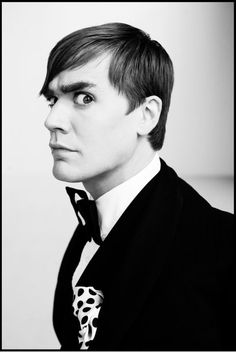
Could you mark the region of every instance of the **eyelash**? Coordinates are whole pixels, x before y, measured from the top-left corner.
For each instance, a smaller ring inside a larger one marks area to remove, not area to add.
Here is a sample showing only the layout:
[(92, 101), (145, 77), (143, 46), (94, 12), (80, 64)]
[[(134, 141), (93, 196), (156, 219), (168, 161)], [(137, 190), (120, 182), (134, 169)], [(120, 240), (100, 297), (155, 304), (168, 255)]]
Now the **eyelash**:
[[(93, 100), (94, 102), (94, 97), (90, 94), (86, 93), (88, 92), (78, 91), (80, 92), (75, 92), (73, 96), (73, 100), (75, 104), (82, 106), (89, 105)], [(86, 104), (80, 104), (75, 102), (75, 99), (80, 95), (82, 95), (90, 97), (92, 101), (90, 103)], [(58, 98), (54, 96), (50, 96), (46, 98), (48, 102), (49, 100), (49, 103), (52, 98), (56, 99), (56, 101), (54, 103), (50, 103), (47, 105), (51, 108), (55, 105)]]

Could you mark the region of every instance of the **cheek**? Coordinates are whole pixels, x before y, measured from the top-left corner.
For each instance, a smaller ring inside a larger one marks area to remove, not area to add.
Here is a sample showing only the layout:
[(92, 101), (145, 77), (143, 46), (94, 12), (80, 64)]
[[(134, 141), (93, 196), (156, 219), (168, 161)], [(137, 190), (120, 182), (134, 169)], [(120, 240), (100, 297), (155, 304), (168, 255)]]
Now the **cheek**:
[[(100, 150), (103, 151), (103, 154), (111, 157), (112, 158), (118, 158), (123, 159), (127, 156), (131, 154), (136, 146), (137, 136), (133, 127), (130, 122), (123, 121), (119, 121), (119, 123), (113, 124), (106, 126), (102, 129), (100, 134), (100, 138), (98, 138), (98, 145), (100, 145)], [(124, 117), (127, 118), (129, 117)]]
[(112, 149), (114, 152), (114, 148), (119, 149), (126, 146), (127, 147), (135, 142), (137, 135), (136, 135), (134, 122), (131, 116), (124, 115), (124, 109), (119, 113), (113, 108), (106, 109), (99, 109), (99, 113), (97, 110), (90, 110), (89, 114), (85, 114), (78, 119), (74, 121), (74, 130), (79, 144), (80, 142), (84, 148), (93, 150), (97, 148), (98, 152), (105, 149), (109, 155), (109, 149)]
[(123, 144), (126, 144), (133, 141), (135, 136), (134, 129), (132, 125), (128, 119), (128, 117), (121, 117), (123, 118), (119, 118), (112, 120), (114, 121), (109, 121), (101, 126), (98, 127), (99, 134), (98, 138), (100, 139), (102, 143), (106, 141), (110, 145), (114, 145), (114, 144), (118, 147)]

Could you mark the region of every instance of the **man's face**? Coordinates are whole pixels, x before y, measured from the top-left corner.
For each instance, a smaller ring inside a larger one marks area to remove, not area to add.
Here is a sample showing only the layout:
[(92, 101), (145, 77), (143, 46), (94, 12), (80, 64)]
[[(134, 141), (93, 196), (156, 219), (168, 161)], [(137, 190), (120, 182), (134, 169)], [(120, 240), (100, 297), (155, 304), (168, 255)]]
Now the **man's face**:
[(52, 80), (49, 85), (49, 93), (53, 95), (50, 100), (51, 110), (45, 122), (45, 126), (50, 130), (50, 143), (54, 160), (53, 173), (56, 178), (68, 182), (101, 182), (111, 180), (116, 182), (114, 178), (122, 179), (130, 162), (134, 155), (138, 144), (137, 125), (135, 111), (126, 116), (129, 107), (128, 100), (113, 87), (108, 80), (109, 58), (100, 57), (79, 68), (63, 71)]

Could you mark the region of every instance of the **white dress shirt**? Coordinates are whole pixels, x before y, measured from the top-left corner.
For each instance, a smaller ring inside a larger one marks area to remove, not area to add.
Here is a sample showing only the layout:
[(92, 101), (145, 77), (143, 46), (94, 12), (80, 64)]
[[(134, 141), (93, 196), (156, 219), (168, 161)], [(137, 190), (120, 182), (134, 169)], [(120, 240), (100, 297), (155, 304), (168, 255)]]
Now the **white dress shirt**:
[[(106, 240), (105, 239), (122, 214), (138, 194), (145, 186), (160, 170), (160, 160), (157, 152), (151, 162), (142, 170), (137, 174), (126, 181), (120, 184), (104, 194), (96, 200), (96, 206), (97, 206), (99, 222), (102, 240)], [(100, 246), (93, 241), (87, 242), (82, 252), (80, 263), (74, 273), (72, 281), (72, 286), (74, 287), (80, 277), (88, 264)], [(89, 198), (92, 199), (91, 195), (88, 194)]]

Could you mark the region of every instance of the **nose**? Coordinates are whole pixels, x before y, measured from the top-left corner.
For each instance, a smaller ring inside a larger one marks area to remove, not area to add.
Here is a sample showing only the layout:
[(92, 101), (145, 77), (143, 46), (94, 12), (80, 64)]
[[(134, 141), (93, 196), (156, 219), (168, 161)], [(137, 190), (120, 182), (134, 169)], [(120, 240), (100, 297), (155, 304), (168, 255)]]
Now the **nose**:
[(51, 132), (56, 131), (54, 130), (59, 130), (64, 133), (68, 133), (70, 129), (70, 114), (68, 109), (63, 102), (59, 102), (59, 99), (54, 106), (53, 106), (44, 123), (45, 127)]

